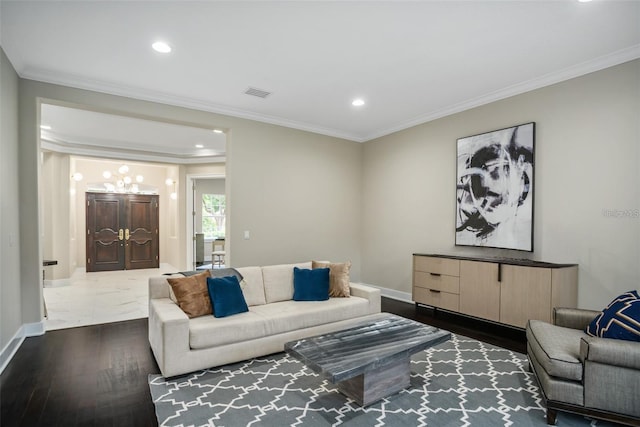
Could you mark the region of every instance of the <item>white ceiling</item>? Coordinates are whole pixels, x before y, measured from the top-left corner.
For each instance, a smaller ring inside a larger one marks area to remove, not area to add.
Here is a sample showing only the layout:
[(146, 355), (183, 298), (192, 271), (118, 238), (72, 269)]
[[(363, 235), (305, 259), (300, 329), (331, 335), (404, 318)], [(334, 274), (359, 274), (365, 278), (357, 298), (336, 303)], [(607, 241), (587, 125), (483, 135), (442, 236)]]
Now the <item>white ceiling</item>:
[(123, 116), (48, 104), (41, 104), (41, 147), (48, 150), (80, 155), (177, 163), (200, 163), (225, 162), (226, 135), (222, 133), (215, 133), (213, 129), (200, 128)]
[[(96, 1), (1, 1), (1, 45), (21, 77), (205, 110), (297, 128), (362, 142), (420, 123), (640, 57), (640, 1), (595, 0), (586, 4), (573, 0), (541, 1), (328, 1), (324, 2), (220, 1)], [(157, 54), (149, 46), (160, 38), (174, 47), (171, 54)], [(249, 86), (269, 91), (273, 94), (264, 99), (243, 94)], [(367, 102), (364, 107), (352, 107), (351, 100), (359, 96)]]

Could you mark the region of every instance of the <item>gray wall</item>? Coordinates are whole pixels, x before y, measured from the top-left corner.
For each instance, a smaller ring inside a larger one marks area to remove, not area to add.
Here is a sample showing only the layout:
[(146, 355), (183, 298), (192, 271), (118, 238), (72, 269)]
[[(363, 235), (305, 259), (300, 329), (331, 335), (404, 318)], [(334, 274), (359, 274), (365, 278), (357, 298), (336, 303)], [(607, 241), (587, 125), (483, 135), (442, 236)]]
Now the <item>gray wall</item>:
[(0, 199), (1, 203), (0, 214), (1, 241), (0, 248), (0, 351), (5, 348), (19, 329), (23, 322), (21, 310), (20, 271), (20, 237), (18, 232), (20, 223), (18, 176), (18, 95), (19, 79), (14, 69), (0, 47), (0, 183)]
[[(360, 280), (361, 157), (362, 144), (270, 125), (260, 125), (233, 130), (227, 177), (227, 188), (231, 203), (229, 212), (232, 259), (232, 265), (267, 265), (273, 263), (287, 263), (315, 259), (352, 260), (352, 279)], [(251, 240), (243, 240), (244, 231), (250, 231)]]
[[(579, 264), (579, 306), (600, 309), (619, 293), (638, 288), (640, 279), (640, 171), (640, 59), (628, 63), (490, 104), (405, 130), (364, 144), (362, 281), (407, 293), (411, 292), (411, 253), (469, 254), (475, 256), (504, 256)], [(531, 121), (536, 121), (536, 142), (534, 253), (454, 247), (456, 159), (456, 139)], [(633, 216), (615, 218), (604, 214), (607, 209), (625, 210)]]
[[(230, 129), (228, 136), (226, 173), (229, 239), (227, 243), (228, 260), (235, 266), (264, 265), (313, 259), (349, 260), (353, 262), (353, 278), (358, 281), (360, 268), (360, 234), (361, 144), (277, 126), (200, 111), (28, 80), (20, 80), (20, 114), (21, 150), (20, 163), (22, 220), (27, 224), (37, 224), (32, 230), (22, 226), (22, 298), (23, 322), (39, 322), (42, 318), (42, 309), (39, 304), (41, 293), (40, 244), (38, 227), (38, 167), (39, 151), (37, 130), (40, 101), (79, 107), (88, 105), (97, 110), (190, 125)], [(177, 232), (177, 246), (183, 253), (186, 246), (186, 231), (181, 225)], [(181, 166), (179, 180), (181, 198), (186, 193), (184, 176), (187, 168)], [(182, 209), (177, 224), (185, 224), (185, 209)], [(251, 239), (243, 240), (243, 230), (251, 231)], [(180, 198), (177, 205), (184, 206), (185, 200)], [(186, 268), (186, 256), (184, 264), (175, 268)]]
[[(75, 261), (71, 255), (76, 253), (70, 240), (75, 240), (78, 234), (71, 224), (75, 224), (76, 214), (71, 208), (70, 197), (70, 188), (75, 182), (70, 180), (71, 173), (70, 162), (70, 156), (66, 154), (50, 152), (46, 152), (42, 154), (41, 172), (42, 182), (40, 206), (43, 213), (42, 218), (41, 241), (44, 259), (58, 261), (56, 266), (48, 266), (45, 270), (47, 280), (56, 280), (70, 278), (76, 266)], [(80, 238), (85, 236), (84, 230), (80, 230)]]

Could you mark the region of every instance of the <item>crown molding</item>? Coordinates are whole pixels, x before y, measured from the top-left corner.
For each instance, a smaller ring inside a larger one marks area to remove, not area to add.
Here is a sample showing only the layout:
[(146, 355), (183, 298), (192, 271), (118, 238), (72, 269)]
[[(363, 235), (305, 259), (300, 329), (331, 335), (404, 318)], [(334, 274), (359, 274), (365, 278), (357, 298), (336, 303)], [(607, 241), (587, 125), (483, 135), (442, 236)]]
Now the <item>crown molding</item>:
[(200, 99), (187, 98), (101, 81), (89, 79), (81, 76), (27, 67), (18, 74), (23, 78), (115, 95), (199, 110), (291, 128), (357, 142), (365, 142), (378, 138), (444, 117), (547, 86), (594, 72), (640, 58), (640, 43), (585, 62), (520, 83), (425, 114), (400, 124), (365, 135), (358, 135), (339, 130), (257, 113), (217, 104)]
[(486, 94), (479, 97), (473, 98), (421, 116), (388, 129), (384, 129), (366, 136), (363, 140), (368, 141), (454, 114), (514, 96), (555, 84), (640, 58), (640, 44), (639, 44), (597, 58), (593, 60), (583, 62), (556, 72), (551, 73)]
[(71, 149), (80, 148), (114, 150), (142, 154), (142, 155), (149, 154), (157, 155), (161, 157), (176, 158), (186, 160), (190, 159), (199, 160), (205, 158), (218, 158), (224, 156), (224, 151), (219, 151), (210, 149), (184, 150), (173, 150), (166, 147), (158, 148), (140, 145), (136, 144), (135, 141), (115, 141), (110, 139), (98, 137), (88, 137), (84, 136), (80, 137), (50, 130), (42, 131), (41, 132), (41, 140), (61, 146), (65, 146)]
[(239, 109), (214, 103), (201, 99), (182, 97), (159, 92), (103, 81), (87, 78), (76, 74), (62, 73), (50, 70), (28, 67), (18, 73), (21, 78), (47, 83), (65, 86), (146, 101), (154, 102), (203, 111), (266, 123), (352, 141), (364, 142), (361, 136), (338, 130), (319, 126), (311, 124)]
[(49, 139), (41, 138), (40, 149), (74, 155), (92, 157), (106, 158), (119, 160), (182, 164), (226, 163), (226, 156), (184, 156), (155, 152), (117, 148), (101, 147), (71, 143)]

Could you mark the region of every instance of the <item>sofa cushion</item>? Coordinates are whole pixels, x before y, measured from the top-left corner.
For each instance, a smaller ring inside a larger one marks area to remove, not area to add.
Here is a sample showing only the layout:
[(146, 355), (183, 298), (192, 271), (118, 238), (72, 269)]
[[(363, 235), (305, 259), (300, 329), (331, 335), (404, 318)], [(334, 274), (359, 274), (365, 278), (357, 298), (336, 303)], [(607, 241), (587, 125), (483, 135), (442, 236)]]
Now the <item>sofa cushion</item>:
[(300, 269), (294, 266), (294, 288), (293, 301), (323, 301), (329, 299), (329, 268), (315, 269)]
[(581, 330), (572, 329), (556, 326), (542, 321), (534, 320), (529, 320), (526, 330), (527, 341), (537, 360), (545, 371), (551, 376), (570, 380), (581, 381), (583, 371), (580, 359), (580, 342), (582, 337), (587, 335)]
[(217, 346), (246, 341), (263, 337), (267, 335), (266, 322), (264, 318), (254, 313), (250, 311), (232, 316), (221, 318), (216, 318), (213, 316), (203, 316), (189, 320), (189, 346), (193, 349), (205, 349)]
[(190, 318), (206, 315), (212, 313), (212, 308), (207, 287), (207, 279), (211, 274), (206, 270), (201, 273), (186, 277), (171, 277), (167, 279), (175, 297), (175, 301), (178, 305), (185, 313)]
[(207, 285), (213, 309), (213, 315), (217, 318), (221, 318), (249, 311), (245, 301), (237, 276), (227, 276), (221, 277), (207, 278)]
[(351, 262), (349, 261), (345, 263), (332, 263), (321, 261), (312, 261), (312, 269), (323, 268), (330, 268), (330, 280), (329, 297), (350, 297), (350, 278), (349, 274), (350, 272)]
[(255, 313), (262, 316), (266, 321), (268, 333), (275, 334), (287, 332), (292, 330), (311, 327), (353, 318), (370, 314), (368, 300), (357, 297), (349, 298), (333, 298), (323, 301), (283, 301), (250, 308)]
[(266, 304), (262, 271), (262, 267), (244, 267), (235, 269), (243, 276), (243, 281), (240, 283), (246, 302), (248, 306), (261, 305)]
[(610, 303), (586, 328), (586, 333), (592, 336), (606, 338), (619, 339), (633, 341), (640, 341), (640, 296), (637, 291), (629, 291), (619, 296)]
[(311, 261), (304, 263), (275, 265), (262, 267), (263, 280), (265, 292), (266, 303), (292, 300), (293, 296), (293, 268), (296, 267), (303, 269), (311, 269)]

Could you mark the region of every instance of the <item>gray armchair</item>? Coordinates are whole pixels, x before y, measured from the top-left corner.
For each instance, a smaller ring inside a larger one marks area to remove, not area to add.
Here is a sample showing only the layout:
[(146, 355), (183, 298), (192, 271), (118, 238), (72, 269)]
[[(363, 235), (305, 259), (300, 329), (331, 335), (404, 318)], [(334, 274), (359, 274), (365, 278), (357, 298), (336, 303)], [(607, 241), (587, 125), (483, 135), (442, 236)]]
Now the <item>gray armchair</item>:
[(554, 425), (556, 421), (557, 411), (563, 411), (582, 414), (592, 417), (634, 426), (640, 426), (640, 342), (593, 337), (584, 332), (586, 326), (601, 312), (589, 310), (562, 308), (555, 308), (553, 318), (554, 325), (542, 321), (530, 320), (526, 328), (528, 360), (536, 376), (547, 406), (547, 423)]

